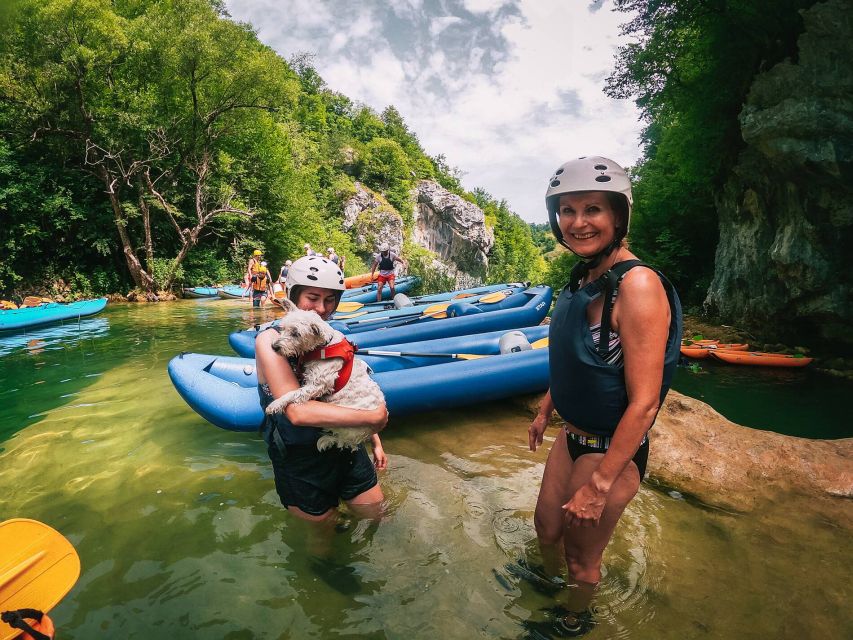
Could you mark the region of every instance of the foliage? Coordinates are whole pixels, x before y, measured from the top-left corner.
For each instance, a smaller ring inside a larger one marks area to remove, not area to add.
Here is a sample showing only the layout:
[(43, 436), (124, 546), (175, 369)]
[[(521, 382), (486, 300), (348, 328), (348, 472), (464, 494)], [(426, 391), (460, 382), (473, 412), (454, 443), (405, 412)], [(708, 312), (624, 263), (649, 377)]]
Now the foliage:
[(555, 297), (569, 282), (570, 274), (572, 269), (578, 260), (576, 255), (567, 250), (561, 250), (558, 256), (548, 264), (548, 268), (544, 280), (545, 284), (551, 286), (555, 293)]
[(634, 17), (622, 29), (634, 41), (620, 49), (613, 74), (608, 79), (606, 91), (612, 98), (634, 98), (647, 124), (643, 134), (644, 156), (634, 170), (635, 213), (631, 225), (632, 248), (644, 259), (665, 271), (689, 304), (703, 299), (713, 271), (718, 227), (714, 198), (742, 149), (738, 116), (755, 75), (786, 57), (796, 56), (796, 39), (802, 28), (799, 10), (814, 3), (807, 0), (616, 0), (616, 9)]
[[(411, 190), (419, 179), (433, 179), (468, 200), (478, 199), (461, 188), (461, 171), (448, 165), (443, 155), (429, 157), (393, 105), (378, 113), (328, 88), (305, 54), (286, 62), (258, 40), (250, 26), (231, 21), (221, 2), (209, 0), (140, 0), (112, 2), (101, 0), (16, 0), (0, 13), (0, 246), (0, 291), (11, 292), (43, 287), (59, 291), (68, 286), (88, 295), (240, 280), (252, 249), (261, 248), (272, 269), (301, 255), (304, 242), (321, 249), (331, 246), (347, 258), (347, 274), (367, 270), (353, 237), (341, 230), (342, 203), (354, 192), (353, 177), (386, 197), (410, 227), (412, 220)], [(486, 214), (496, 236), (491, 279), (539, 279), (545, 268), (527, 228), (507, 207), (490, 199)], [(408, 254), (427, 264), (426, 256), (407, 249)]]

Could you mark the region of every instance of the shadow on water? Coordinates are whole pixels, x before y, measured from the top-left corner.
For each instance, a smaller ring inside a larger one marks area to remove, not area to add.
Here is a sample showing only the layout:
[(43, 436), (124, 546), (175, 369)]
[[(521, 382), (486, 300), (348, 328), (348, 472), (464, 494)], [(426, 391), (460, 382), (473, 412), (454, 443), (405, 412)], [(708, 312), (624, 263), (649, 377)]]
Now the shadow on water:
[[(325, 554), (317, 556), (311, 527), (287, 514), (278, 501), (264, 444), (256, 435), (217, 430), (187, 408), (172, 387), (165, 370), (169, 358), (182, 351), (229, 354), (227, 332), (266, 319), (237, 302), (201, 301), (161, 305), (118, 305), (108, 309), (109, 333), (32, 356), (23, 347), (3, 357), (4, 383), (21, 389), (13, 414), (38, 415), (6, 438), (0, 456), (0, 519), (19, 516), (40, 519), (66, 534), (81, 554), (83, 570), (78, 584), (52, 614), (64, 638), (192, 639), (207, 638), (521, 638), (525, 621), (545, 621), (564, 596), (540, 589), (506, 567), (515, 563), (540, 564), (532, 513), (553, 430), (540, 451), (529, 453), (526, 441), (528, 416), (512, 403), (393, 419), (382, 436), (390, 467), (380, 476), (388, 511), (380, 524), (344, 513)], [(598, 624), (588, 638), (754, 638), (851, 637), (849, 568), (853, 560), (848, 531), (815, 515), (807, 501), (790, 500), (754, 514), (735, 515), (707, 510), (645, 484), (625, 514), (606, 553), (603, 582), (595, 601)], [(71, 373), (84, 378), (73, 398), (57, 399)], [(32, 384), (51, 367), (67, 370), (39, 384)], [(3, 406), (0, 425), (9, 424), (10, 405)]]

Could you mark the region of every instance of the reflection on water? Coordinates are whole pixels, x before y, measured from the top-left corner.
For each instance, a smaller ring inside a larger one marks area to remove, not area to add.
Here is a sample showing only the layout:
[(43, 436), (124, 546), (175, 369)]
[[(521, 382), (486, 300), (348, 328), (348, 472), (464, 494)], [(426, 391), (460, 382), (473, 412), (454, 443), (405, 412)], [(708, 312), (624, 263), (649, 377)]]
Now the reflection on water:
[[(14, 387), (15, 404), (0, 404), (0, 428), (9, 423), (0, 457), (0, 518), (27, 516), (42, 520), (66, 533), (80, 552), (84, 570), (76, 588), (54, 612), (64, 638), (422, 638), (521, 638), (524, 620), (543, 620), (562, 597), (505, 570), (520, 560), (533, 566), (540, 562), (531, 518), (547, 449), (531, 455), (526, 446), (527, 416), (510, 404), (393, 420), (382, 437), (391, 461), (380, 479), (388, 501), (387, 516), (380, 524), (345, 514), (334, 531), (330, 552), (320, 559), (310, 553), (311, 526), (288, 516), (277, 500), (263, 443), (256, 436), (217, 430), (188, 409), (171, 387), (164, 368), (169, 358), (181, 350), (227, 353), (227, 331), (269, 318), (234, 301), (165, 304), (108, 308), (109, 334), (68, 349), (31, 354), (19, 349), (4, 357), (3, 392)], [(767, 506), (767, 511), (739, 516), (705, 509), (644, 485), (626, 513), (605, 556), (605, 573), (595, 605), (599, 623), (588, 638), (761, 638), (850, 637), (853, 631), (849, 602), (850, 533), (817, 516), (806, 501)]]
[(62, 323), (10, 334), (0, 334), (0, 356), (4, 356), (22, 348), (34, 355), (47, 350), (58, 350), (71, 347), (80, 342), (89, 339), (94, 339), (106, 335), (109, 329), (109, 323), (106, 317), (95, 317), (66, 321)]

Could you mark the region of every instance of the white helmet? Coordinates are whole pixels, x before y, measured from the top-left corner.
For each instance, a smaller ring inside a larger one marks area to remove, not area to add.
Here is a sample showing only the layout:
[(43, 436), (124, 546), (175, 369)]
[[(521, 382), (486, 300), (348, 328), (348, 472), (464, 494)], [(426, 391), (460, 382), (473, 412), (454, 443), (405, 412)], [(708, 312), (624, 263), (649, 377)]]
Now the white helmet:
[(327, 250), (328, 253), (333, 253), (335, 252), (334, 248), (330, 247), (328, 247)]
[(614, 243), (616, 247), (627, 234), (633, 202), (630, 179), (624, 169), (614, 161), (600, 156), (586, 156), (566, 162), (554, 172), (550, 179), (545, 198), (552, 232), (560, 243), (567, 246), (557, 220), (557, 213), (560, 196), (576, 192), (601, 191), (621, 194), (627, 201), (627, 217), (625, 228), (617, 227)]
[(311, 247), (310, 243), (305, 243), (304, 245), (304, 249), (307, 249)]
[(265, 261), (260, 262), (261, 266), (265, 267), (267, 266), (267, 262)]
[(380, 244), (379, 249), (380, 252), (386, 252), (390, 250), (389, 244), (386, 242), (384, 242)]
[(290, 260), (286, 260), (285, 265), (286, 266), (290, 266), (294, 263)]
[(337, 265), (322, 256), (305, 256), (294, 261), (288, 271), (285, 283), (288, 291), (288, 297), (295, 302), (294, 298), (298, 291), (294, 291), (295, 287), (304, 286), (319, 287), (341, 292), (345, 291), (344, 277), (342, 272)]

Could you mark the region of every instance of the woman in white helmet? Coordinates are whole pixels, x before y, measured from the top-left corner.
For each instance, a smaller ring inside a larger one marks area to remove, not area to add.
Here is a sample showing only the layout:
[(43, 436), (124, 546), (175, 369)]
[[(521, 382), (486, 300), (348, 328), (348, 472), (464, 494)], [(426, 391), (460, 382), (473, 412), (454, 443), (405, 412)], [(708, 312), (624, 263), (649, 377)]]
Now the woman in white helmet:
[[(384, 497), (377, 479), (376, 470), (386, 468), (387, 460), (377, 434), (373, 438), (373, 463), (363, 444), (356, 452), (335, 447), (318, 452), (316, 445), (322, 429), (329, 427), (368, 427), (378, 433), (387, 423), (387, 411), (384, 405), (372, 410), (351, 409), (317, 401), (310, 401), (306, 403), (289, 405), (282, 416), (266, 416), (263, 430), (274, 472), (276, 488), (283, 505), (296, 516), (309, 521), (330, 521), (342, 499), (353, 509), (367, 515), (375, 516)], [(286, 281), (288, 298), (303, 310), (313, 310), (325, 320), (334, 312), (345, 289), (343, 275), (338, 267), (322, 256), (305, 256), (293, 262), (288, 271)], [(256, 361), (261, 403), (264, 408), (276, 398), (299, 387), (297, 361), (288, 362), (272, 349), (272, 345), (278, 334), (274, 326), (258, 334), (256, 341)]]
[[(551, 177), (546, 194), (546, 205), (554, 237), (581, 259), (557, 301), (550, 324), (550, 388), (528, 431), (530, 451), (538, 449), (555, 408), (564, 422), (547, 458), (535, 512), (535, 525), (547, 574), (558, 577), (564, 555), (571, 589), (567, 589), (567, 615), (543, 624), (547, 631), (580, 636), (594, 624), (588, 606), (601, 576), (602, 555), (624, 510), (636, 493), (645, 471), (649, 448), (647, 433), (668, 390), (678, 359), (681, 334), (681, 309), (676, 292), (663, 275), (644, 264), (629, 250), (626, 239), (633, 204), (630, 179), (616, 162), (602, 157), (582, 157), (563, 164)], [(552, 587), (562, 582), (530, 573), (525, 577), (547, 581)]]

